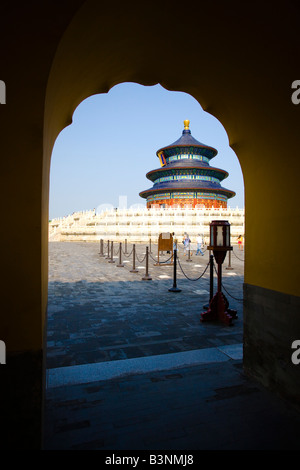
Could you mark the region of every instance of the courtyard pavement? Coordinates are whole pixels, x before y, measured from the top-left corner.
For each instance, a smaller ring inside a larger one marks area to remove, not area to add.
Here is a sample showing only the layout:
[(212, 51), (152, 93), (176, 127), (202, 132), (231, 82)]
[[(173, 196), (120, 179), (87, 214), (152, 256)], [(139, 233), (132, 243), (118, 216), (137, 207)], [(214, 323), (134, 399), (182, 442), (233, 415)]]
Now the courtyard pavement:
[[(44, 447), (48, 449), (148, 450), (271, 449), (298, 449), (300, 417), (290, 406), (272, 395), (244, 375), (242, 364), (243, 322), (243, 288), (244, 254), (235, 247), (229, 264), (228, 254), (224, 262), (222, 279), (223, 289), (231, 308), (237, 310), (237, 316), (232, 325), (200, 322), (200, 315), (210, 300), (209, 251), (202, 256), (193, 254), (190, 262), (179, 245), (179, 260), (177, 268), (177, 286), (182, 291), (177, 293), (168, 291), (173, 285), (173, 267), (166, 264), (156, 266), (157, 246), (152, 243), (149, 261), (149, 274), (152, 280), (145, 280), (145, 245), (136, 244), (136, 272), (132, 272), (132, 245), (128, 245), (126, 255), (122, 250), (121, 267), (118, 254), (113, 258), (114, 262), (99, 255), (100, 247), (99, 243), (77, 242), (50, 242), (49, 247), (49, 293), (48, 300), (45, 432)], [(169, 256), (166, 252), (160, 260), (167, 261)], [(216, 290), (216, 276), (214, 272), (214, 293)]]

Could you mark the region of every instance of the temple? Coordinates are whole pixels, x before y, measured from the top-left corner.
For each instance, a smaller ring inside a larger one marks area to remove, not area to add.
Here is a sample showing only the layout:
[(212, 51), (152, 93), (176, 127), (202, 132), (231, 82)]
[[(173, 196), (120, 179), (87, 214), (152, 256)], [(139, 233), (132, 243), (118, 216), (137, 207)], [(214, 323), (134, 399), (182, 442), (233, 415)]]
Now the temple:
[(180, 208), (184, 207), (193, 208), (227, 208), (227, 200), (235, 196), (235, 192), (222, 187), (220, 182), (228, 176), (228, 172), (214, 167), (210, 166), (210, 160), (218, 154), (217, 150), (198, 141), (192, 136), (189, 127), (189, 120), (184, 120), (184, 129), (180, 138), (172, 144), (158, 150), (156, 154), (160, 161), (161, 167), (147, 173), (146, 177), (153, 182), (153, 187), (143, 191), (139, 195), (147, 200), (147, 208), (162, 208), (171, 206)]

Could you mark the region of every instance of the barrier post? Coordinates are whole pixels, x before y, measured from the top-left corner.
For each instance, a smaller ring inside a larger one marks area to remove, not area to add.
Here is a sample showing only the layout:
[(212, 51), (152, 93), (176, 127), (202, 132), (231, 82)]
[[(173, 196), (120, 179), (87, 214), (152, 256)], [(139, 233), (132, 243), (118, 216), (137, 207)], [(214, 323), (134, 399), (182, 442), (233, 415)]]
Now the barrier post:
[(192, 259), (190, 257), (190, 250), (191, 252), (190, 248), (191, 248), (189, 243), (188, 250), (188, 257), (186, 261), (188, 262), (192, 262)]
[(133, 267), (131, 271), (130, 269), (130, 272), (134, 272), (134, 273), (138, 272), (138, 271), (135, 266), (135, 244), (133, 244)]
[(100, 239), (100, 251), (99, 253), (100, 257), (104, 257), (105, 256), (103, 252), (103, 239)]
[(151, 236), (149, 239), (149, 253), (152, 253), (151, 248)]
[(109, 261), (107, 262), (111, 263), (114, 263), (115, 261), (113, 259), (113, 240), (111, 243), (111, 256)]
[[(212, 253), (211, 255), (211, 250), (209, 250), (210, 255), (209, 255), (210, 273), (210, 293), (209, 302), (210, 303), (213, 297), (213, 292), (214, 276), (213, 255)], [(207, 306), (207, 304), (203, 306), (204, 309), (208, 309), (209, 308), (209, 304)]]
[(125, 254), (127, 254), (127, 239), (125, 239)]
[(230, 244), (230, 223), (225, 220), (215, 220), (210, 223), (210, 244), (209, 248), (213, 250), (213, 255), (218, 266), (217, 291), (211, 300), (208, 309), (200, 314), (200, 321), (221, 321), (227, 325), (231, 325), (233, 319), (237, 318), (237, 311), (229, 308), (229, 303), (226, 297), (222, 292), (222, 265), (225, 259), (227, 252), (232, 250), (232, 246)]
[(148, 245), (146, 248), (146, 271), (145, 276), (141, 279), (144, 280), (152, 280), (151, 276), (149, 274), (148, 269), (149, 265), (148, 254)]
[(180, 290), (177, 286), (177, 275), (176, 271), (177, 263), (177, 249), (174, 249), (174, 255), (173, 272), (173, 287), (169, 289), (168, 290), (168, 291), (173, 292), (181, 292), (181, 288)]
[(110, 243), (108, 239), (107, 243), (108, 247), (108, 251), (107, 255), (105, 259), (110, 259)]
[(119, 246), (119, 263), (115, 266), (120, 267), (124, 267), (124, 263), (123, 265), (121, 257), (122, 251), (122, 244), (120, 241)]
[(213, 274), (214, 269), (213, 262), (213, 254), (210, 254), (210, 301), (212, 300), (213, 296), (213, 285), (214, 281), (213, 278), (214, 272)]
[(233, 270), (233, 268), (231, 266), (231, 251), (229, 251), (229, 258), (228, 267), (227, 265), (226, 270)]

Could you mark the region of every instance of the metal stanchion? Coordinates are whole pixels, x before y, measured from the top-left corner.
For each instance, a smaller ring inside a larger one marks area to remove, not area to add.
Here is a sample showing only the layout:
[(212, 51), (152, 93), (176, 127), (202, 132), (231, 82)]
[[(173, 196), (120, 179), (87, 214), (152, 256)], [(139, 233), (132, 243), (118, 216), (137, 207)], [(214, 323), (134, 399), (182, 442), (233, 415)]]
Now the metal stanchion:
[(213, 275), (214, 268), (213, 263), (213, 254), (210, 254), (210, 301), (212, 300), (213, 296), (213, 282), (214, 284)]
[(189, 245), (188, 250), (188, 257), (186, 261), (188, 262), (192, 262), (192, 259), (190, 257), (190, 250), (191, 252), (190, 247)]
[(151, 248), (151, 237), (149, 240), (149, 253), (152, 253)]
[(100, 257), (104, 257), (105, 256), (103, 252), (103, 239), (100, 239), (100, 251), (99, 253)]
[(124, 263), (123, 265), (121, 257), (122, 251), (122, 244), (120, 241), (119, 248), (119, 263), (115, 266), (120, 267), (124, 267)]
[(108, 239), (107, 243), (108, 247), (108, 252), (106, 257), (104, 258), (106, 259), (110, 259), (110, 243)]
[(229, 251), (228, 255), (229, 253), (229, 262), (227, 268), (226, 266), (226, 270), (233, 270), (233, 268), (231, 266), (231, 251)]
[(129, 271), (131, 272), (138, 272), (138, 271), (135, 266), (135, 244), (133, 244), (133, 266), (132, 270)]
[(148, 258), (148, 245), (146, 248), (146, 271), (145, 276), (141, 279), (144, 280), (152, 280), (152, 279), (148, 272), (149, 261)]
[[(210, 256), (209, 254), (210, 272), (210, 294), (209, 303), (210, 303), (213, 297), (213, 286), (214, 280), (213, 275), (214, 277), (214, 271), (213, 260), (214, 258), (212, 253), (211, 255), (211, 250), (209, 250)], [(204, 309), (208, 309), (209, 308), (209, 304), (203, 306)]]
[(125, 254), (127, 254), (127, 239), (125, 239)]
[(174, 255), (173, 272), (173, 287), (169, 289), (168, 290), (168, 291), (173, 292), (181, 292), (181, 288), (180, 290), (177, 286), (177, 275), (176, 271), (177, 265), (177, 249), (174, 249)]
[(107, 262), (111, 263), (115, 263), (115, 261), (113, 259), (113, 240), (111, 243), (111, 256), (109, 261)]

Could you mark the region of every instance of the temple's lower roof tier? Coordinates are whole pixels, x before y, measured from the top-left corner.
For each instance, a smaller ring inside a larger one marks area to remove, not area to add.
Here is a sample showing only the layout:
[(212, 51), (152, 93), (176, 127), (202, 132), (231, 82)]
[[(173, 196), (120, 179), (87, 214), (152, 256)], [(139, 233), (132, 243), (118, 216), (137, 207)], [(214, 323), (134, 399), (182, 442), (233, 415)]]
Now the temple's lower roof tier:
[(147, 207), (187, 207), (220, 207), (227, 208), (227, 196), (222, 194), (211, 191), (198, 191), (188, 190), (183, 188), (182, 191), (170, 191), (160, 192), (153, 194), (148, 195), (147, 200)]
[(150, 195), (157, 194), (168, 191), (173, 193), (180, 192), (188, 191), (201, 192), (213, 192), (224, 196), (228, 198), (235, 196), (235, 192), (222, 187), (220, 184), (202, 181), (199, 182), (194, 180), (190, 181), (185, 180), (183, 181), (170, 181), (156, 184), (151, 188), (147, 190), (142, 191), (139, 195), (144, 198), (148, 198)]

